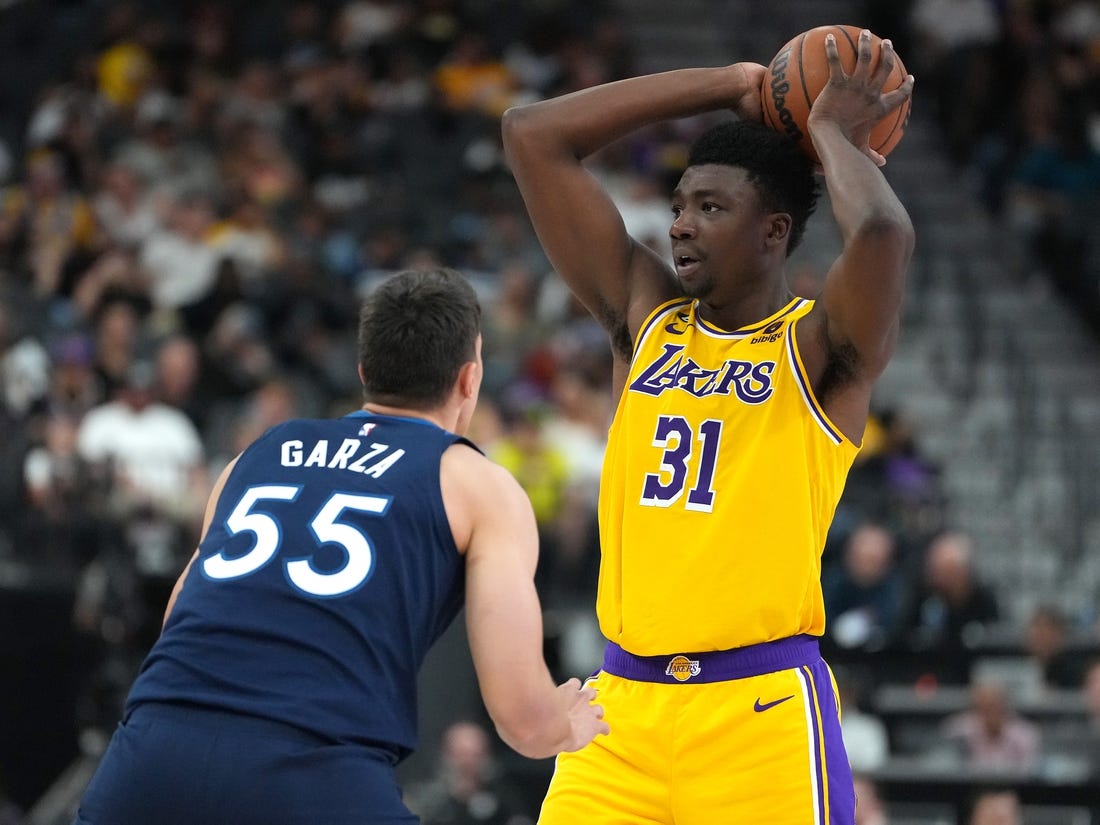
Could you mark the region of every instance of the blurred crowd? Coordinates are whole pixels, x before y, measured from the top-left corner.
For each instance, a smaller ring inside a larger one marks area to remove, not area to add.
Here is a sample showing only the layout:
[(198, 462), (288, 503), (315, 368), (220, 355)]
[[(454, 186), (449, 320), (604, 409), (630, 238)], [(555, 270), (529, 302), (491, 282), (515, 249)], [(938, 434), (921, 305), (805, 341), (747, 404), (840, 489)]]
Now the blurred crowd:
[[(606, 346), (563, 292), (542, 291), (548, 268), (500, 157), (499, 116), (512, 103), (611, 79), (630, 70), (630, 58), (614, 11), (592, 2), (369, 2), (135, 3), (86, 4), (86, 47), (39, 89), (6, 154), (13, 160), (0, 194), (0, 419), (4, 471), (0, 491), (0, 558), (25, 562), (52, 577), (79, 576), (76, 626), (116, 643), (136, 634), (139, 649), (156, 630), (165, 587), (191, 552), (211, 479), (230, 457), (270, 426), (291, 416), (340, 414), (359, 406), (355, 335), (358, 299), (389, 271), (430, 265), (456, 266), (475, 282), (485, 306), (486, 399), (477, 433), (528, 486), (548, 535), (569, 501), (589, 502), (608, 414)], [(580, 570), (591, 527), (583, 519), (560, 527), (570, 565)], [(9, 14), (40, 15), (38, 38), (48, 38), (51, 4), (23, 4)]]
[[(607, 0), (259, 0), (255, 2), (90, 2), (24, 3), (4, 12), (39, 32), (25, 55), (48, 44), (51, 14), (79, 15), (81, 41), (53, 44), (72, 59), (34, 82), (25, 113), (9, 106), (0, 139), (0, 563), (30, 571), (29, 586), (73, 586), (73, 629), (88, 646), (76, 726), (110, 730), (136, 665), (156, 634), (170, 586), (194, 547), (210, 482), (230, 458), (269, 427), (290, 417), (339, 415), (359, 407), (355, 334), (358, 300), (390, 271), (434, 265), (457, 267), (475, 284), (484, 305), (485, 387), (471, 437), (517, 476), (531, 497), (543, 539), (538, 581), (546, 608), (591, 618), (598, 553), (594, 508), (605, 434), (611, 416), (610, 355), (604, 334), (552, 275), (502, 159), (499, 116), (510, 105), (629, 75), (635, 68), (621, 10)], [(1038, 733), (1016, 715), (1010, 695), (974, 678), (980, 642), (1007, 619), (1003, 595), (984, 579), (969, 537), (950, 529), (938, 468), (926, 459), (903, 410), (875, 410), (822, 559), (829, 648), (850, 703), (851, 749), (869, 772), (898, 750), (896, 737), (874, 713), (873, 692), (884, 680), (924, 687), (974, 685), (973, 702), (943, 730), (977, 759), (1038, 760)], [(1097, 70), (1100, 16), (1093, 3), (914, 0), (872, 7), (911, 65), (934, 88), (946, 144), (956, 164), (979, 172), (986, 204), (1018, 228), (1036, 264), (1099, 307), (1093, 239), (1100, 174)], [(690, 120), (645, 130), (602, 153), (591, 165), (612, 190), (632, 234), (666, 254), (669, 217), (665, 196), (701, 123)], [(494, 821), (515, 825), (531, 814), (496, 784), (484, 730), (468, 721), (446, 734), (440, 777), (414, 791), (426, 823)], [(1020, 652), (1049, 687), (1088, 694), (1100, 729), (1100, 673), (1064, 651), (1081, 630), (1076, 618), (1045, 608), (1019, 636)], [(559, 657), (567, 677), (592, 646)], [(799, 287), (812, 294), (815, 273), (801, 274)]]
[(918, 79), (924, 98), (933, 99), (947, 154), (987, 208), (1004, 226), (1006, 276), (1022, 280), (1037, 276), (1055, 285), (1100, 335), (1100, 242), (1096, 241), (1100, 218), (1100, 6), (1092, 0), (906, 0), (894, 3), (867, 3), (873, 24), (893, 32), (900, 52)]

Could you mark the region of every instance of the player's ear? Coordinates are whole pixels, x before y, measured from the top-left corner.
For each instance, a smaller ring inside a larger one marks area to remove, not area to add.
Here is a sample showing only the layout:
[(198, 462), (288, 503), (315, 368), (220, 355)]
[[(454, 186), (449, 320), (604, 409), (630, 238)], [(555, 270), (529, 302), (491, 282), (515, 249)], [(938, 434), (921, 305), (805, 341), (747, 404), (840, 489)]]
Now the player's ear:
[(357, 370), (359, 378), (361, 385), (365, 387), (365, 381), (362, 364), (361, 363), (357, 365)]
[(790, 214), (784, 213), (773, 213), (768, 216), (768, 221), (766, 237), (766, 244), (770, 247), (776, 246), (785, 243), (790, 234), (792, 222)]
[(460, 369), (457, 381), (457, 385), (464, 399), (465, 398), (476, 397), (479, 391), (482, 377), (482, 369), (479, 361), (469, 361), (464, 363)]

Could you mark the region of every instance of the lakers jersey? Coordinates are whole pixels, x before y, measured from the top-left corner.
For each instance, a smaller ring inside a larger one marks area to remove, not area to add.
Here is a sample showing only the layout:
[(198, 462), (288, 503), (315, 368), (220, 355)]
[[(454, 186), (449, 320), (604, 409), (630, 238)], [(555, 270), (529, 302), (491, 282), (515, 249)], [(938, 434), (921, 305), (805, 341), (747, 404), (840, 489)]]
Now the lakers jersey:
[(637, 656), (729, 649), (801, 634), (822, 634), (825, 620), (820, 584), (820, 558), (829, 525), (858, 447), (840, 433), (814, 399), (796, 347), (797, 322), (814, 304), (799, 298), (762, 322), (730, 332), (717, 329), (698, 317), (696, 302), (681, 298), (655, 308), (638, 335), (631, 367), (609, 434), (600, 489), (599, 515), (602, 552), (597, 609), (603, 635)]

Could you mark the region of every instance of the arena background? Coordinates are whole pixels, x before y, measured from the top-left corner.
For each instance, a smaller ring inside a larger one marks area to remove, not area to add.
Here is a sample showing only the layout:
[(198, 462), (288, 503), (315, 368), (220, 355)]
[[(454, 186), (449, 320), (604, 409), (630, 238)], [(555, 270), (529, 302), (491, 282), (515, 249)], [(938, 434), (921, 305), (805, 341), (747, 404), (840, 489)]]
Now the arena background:
[[(155, 629), (170, 583), (191, 551), (206, 490), (227, 459), (266, 428), (290, 416), (336, 414), (357, 407), (354, 336), (356, 301), (389, 271), (439, 262), (467, 272), (486, 306), (486, 391), (474, 438), (521, 479), (535, 503), (544, 542), (539, 581), (546, 607), (547, 655), (561, 678), (593, 670), (601, 649), (593, 621), (595, 484), (610, 407), (606, 339), (558, 283), (536, 243), (501, 155), (498, 118), (506, 106), (645, 71), (750, 60), (765, 63), (791, 35), (815, 25), (852, 22), (891, 38), (917, 81), (911, 123), (885, 170), (918, 228), (898, 353), (878, 386), (865, 446), (844, 495), (823, 561), (830, 626), (825, 641), (847, 699), (844, 732), (866, 796), (882, 799), (880, 823), (964, 825), (1003, 802), (1016, 823), (1100, 823), (1100, 447), (1100, 9), (1081, 0), (677, 0), (423, 0), (139, 2), (0, 1), (0, 762), (0, 823), (67, 823)], [(488, 731), (460, 625), (433, 652), (422, 678), (422, 747), (401, 769), (412, 803), (431, 823), (532, 821), (552, 765), (511, 756)], [(644, 130), (593, 159), (635, 235), (667, 254), (667, 193), (705, 116)], [(840, 247), (824, 202), (789, 268), (793, 288), (809, 296)]]

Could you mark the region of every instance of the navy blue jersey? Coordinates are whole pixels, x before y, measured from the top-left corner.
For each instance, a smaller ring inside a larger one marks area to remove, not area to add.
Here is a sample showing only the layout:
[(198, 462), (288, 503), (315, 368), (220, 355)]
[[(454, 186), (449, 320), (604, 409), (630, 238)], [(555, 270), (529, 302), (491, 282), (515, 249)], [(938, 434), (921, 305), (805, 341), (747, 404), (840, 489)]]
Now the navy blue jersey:
[(428, 650), (458, 614), (464, 598), (464, 558), (457, 550), (443, 504), (439, 478), (442, 452), (462, 438), (423, 420), (357, 413), (335, 420), (294, 420), (273, 428), (243, 452), (225, 484), (210, 525), (162, 635), (151, 650), (132, 689), (127, 708), (151, 701), (205, 707), (287, 723), (333, 741), (390, 747), (400, 759), (416, 745), (416, 675)]

